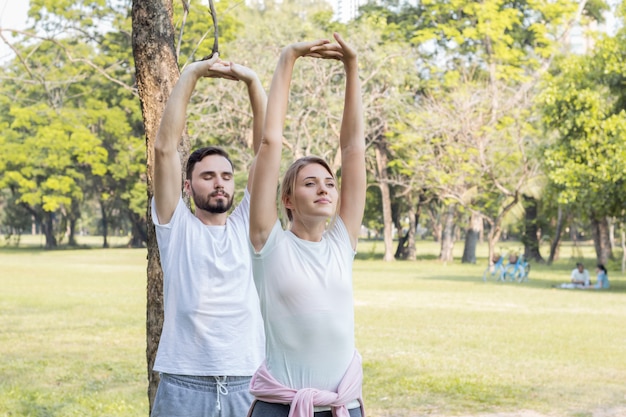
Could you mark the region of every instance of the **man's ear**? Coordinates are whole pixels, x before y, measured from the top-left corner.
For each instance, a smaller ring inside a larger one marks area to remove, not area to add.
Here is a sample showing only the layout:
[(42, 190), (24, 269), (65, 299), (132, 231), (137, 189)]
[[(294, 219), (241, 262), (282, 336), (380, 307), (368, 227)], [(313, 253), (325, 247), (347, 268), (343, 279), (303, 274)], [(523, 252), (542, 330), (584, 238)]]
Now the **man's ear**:
[(191, 197), (192, 191), (191, 193), (191, 189), (190, 180), (186, 179), (184, 182), (183, 187), (185, 194), (186, 192), (187, 197)]

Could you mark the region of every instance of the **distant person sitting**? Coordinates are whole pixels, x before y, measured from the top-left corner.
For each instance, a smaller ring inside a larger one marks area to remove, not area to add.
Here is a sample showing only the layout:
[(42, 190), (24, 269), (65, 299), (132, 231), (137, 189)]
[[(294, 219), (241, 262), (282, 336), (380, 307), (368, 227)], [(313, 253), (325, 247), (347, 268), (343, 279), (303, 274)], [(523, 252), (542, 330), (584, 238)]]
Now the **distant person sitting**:
[(610, 286), (608, 277), (608, 273), (604, 265), (602, 264), (598, 264), (596, 269), (597, 275), (597, 280), (594, 286), (595, 289), (608, 289)]
[(558, 285), (555, 285), (555, 287), (569, 289), (576, 289), (574, 288), (582, 289), (586, 289), (590, 287), (590, 278), (588, 270), (585, 269), (583, 263), (577, 263), (575, 269), (571, 273), (571, 282)]
[(571, 277), (571, 283), (577, 285), (584, 287), (589, 287), (590, 283), (590, 276), (588, 271), (582, 263), (577, 263), (576, 268), (572, 270)]

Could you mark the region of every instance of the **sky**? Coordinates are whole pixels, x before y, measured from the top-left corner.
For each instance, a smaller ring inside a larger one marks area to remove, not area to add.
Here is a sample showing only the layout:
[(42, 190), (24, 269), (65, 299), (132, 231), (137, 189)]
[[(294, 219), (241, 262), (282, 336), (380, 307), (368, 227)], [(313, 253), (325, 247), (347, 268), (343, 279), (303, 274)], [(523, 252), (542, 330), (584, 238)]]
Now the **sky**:
[[(26, 21), (29, 4), (29, 0), (0, 0), (0, 28), (5, 29), (24, 29)], [(4, 61), (12, 55), (11, 50), (0, 39), (0, 61)], [(5, 37), (9, 38), (8, 34), (4, 33)]]

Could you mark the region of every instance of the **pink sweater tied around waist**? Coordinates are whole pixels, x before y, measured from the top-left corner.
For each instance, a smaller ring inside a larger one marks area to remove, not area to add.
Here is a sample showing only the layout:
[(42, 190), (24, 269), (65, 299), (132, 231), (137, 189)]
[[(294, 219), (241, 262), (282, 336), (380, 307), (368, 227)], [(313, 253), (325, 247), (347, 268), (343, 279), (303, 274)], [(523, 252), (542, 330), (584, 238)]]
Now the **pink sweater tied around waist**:
[[(270, 403), (291, 404), (290, 408), (289, 417), (314, 417), (314, 406), (330, 406), (334, 417), (350, 417), (346, 404), (356, 399), (360, 401), (362, 416), (365, 417), (362, 400), (362, 382), (363, 376), (361, 358), (356, 350), (354, 356), (338, 387), (337, 392), (326, 391), (313, 388), (305, 388), (298, 390), (284, 386), (273, 378), (267, 369), (265, 362), (261, 365), (252, 378), (250, 385), (250, 393), (255, 396), (255, 400), (265, 401)], [(251, 415), (254, 403), (250, 410)]]

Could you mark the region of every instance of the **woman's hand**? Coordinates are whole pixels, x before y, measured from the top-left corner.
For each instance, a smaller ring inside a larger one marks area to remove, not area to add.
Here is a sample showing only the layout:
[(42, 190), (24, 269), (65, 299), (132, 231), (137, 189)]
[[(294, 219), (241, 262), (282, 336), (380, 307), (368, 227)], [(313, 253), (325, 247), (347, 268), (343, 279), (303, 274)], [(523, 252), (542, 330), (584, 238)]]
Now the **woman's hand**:
[(325, 59), (334, 59), (339, 60), (345, 63), (356, 59), (357, 55), (355, 50), (348, 44), (347, 44), (339, 34), (335, 32), (333, 35), (337, 43), (332, 43), (328, 42), (315, 44), (311, 46), (306, 56)]

